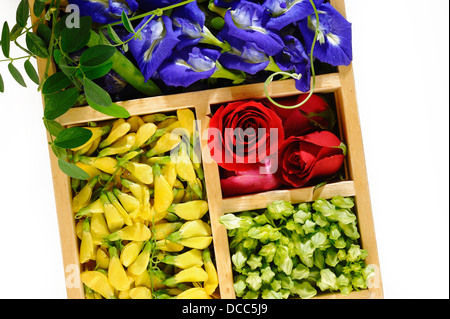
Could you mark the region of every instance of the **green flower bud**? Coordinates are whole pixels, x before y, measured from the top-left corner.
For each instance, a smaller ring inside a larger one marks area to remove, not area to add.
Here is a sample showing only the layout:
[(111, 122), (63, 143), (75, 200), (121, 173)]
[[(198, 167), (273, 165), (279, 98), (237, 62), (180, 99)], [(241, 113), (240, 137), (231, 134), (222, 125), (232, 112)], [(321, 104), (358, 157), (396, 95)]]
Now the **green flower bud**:
[(237, 297), (241, 297), (244, 295), (247, 288), (246, 283), (245, 281), (246, 277), (242, 275), (238, 275), (238, 276), (234, 278), (234, 289)]
[(337, 207), (346, 209), (350, 209), (354, 207), (354, 203), (352, 199), (353, 198), (345, 198), (341, 196), (337, 196), (331, 199), (331, 203)]
[(274, 219), (281, 219), (285, 217), (291, 216), (294, 212), (294, 208), (289, 202), (280, 200), (281, 201), (276, 201), (271, 204), (269, 204), (267, 208), (268, 210), (269, 215)]
[(261, 288), (262, 284), (262, 280), (258, 271), (254, 272), (250, 272), (249, 271), (248, 276), (246, 279), (247, 286), (254, 291), (258, 291)]
[(263, 289), (262, 296), (261, 294), (262, 299), (283, 299), (283, 296), (281, 292), (277, 292), (273, 290), (265, 289), (264, 291)]
[(272, 262), (275, 256), (277, 249), (277, 247), (275, 243), (270, 243), (265, 245), (263, 245), (258, 254), (261, 256), (265, 257), (267, 263), (268, 261), (268, 263)]
[(308, 278), (309, 274), (309, 268), (304, 265), (305, 264), (299, 263), (293, 270), (291, 275), (294, 280), (300, 280)]
[(258, 268), (262, 267), (262, 262), (261, 262), (263, 257), (261, 256), (257, 256), (252, 254), (248, 260), (247, 259), (247, 264), (249, 265), (252, 270), (254, 270)]
[(261, 279), (262, 279), (264, 283), (270, 284), (270, 283), (275, 276), (275, 274), (272, 270), (270, 266), (268, 266), (266, 267), (261, 269)]
[(316, 283), (319, 288), (323, 291), (330, 290), (337, 290), (338, 288), (336, 275), (329, 269), (324, 269), (320, 271), (320, 278)]
[(292, 294), (297, 295), (301, 298), (304, 299), (309, 299), (313, 297), (317, 294), (317, 290), (307, 281), (302, 281), (304, 282), (295, 282), (293, 287), (290, 291)]

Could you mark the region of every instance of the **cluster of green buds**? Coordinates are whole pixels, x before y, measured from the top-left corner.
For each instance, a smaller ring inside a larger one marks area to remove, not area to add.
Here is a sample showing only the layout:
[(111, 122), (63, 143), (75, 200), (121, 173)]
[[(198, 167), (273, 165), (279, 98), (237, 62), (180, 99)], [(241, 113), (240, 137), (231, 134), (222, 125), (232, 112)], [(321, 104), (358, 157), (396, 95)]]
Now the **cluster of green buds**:
[(357, 225), (357, 218), (353, 211), (354, 199), (338, 196), (329, 200), (319, 199), (312, 203), (302, 203), (296, 206), (286, 201), (275, 201), (263, 210), (251, 211), (225, 215), (220, 218), (220, 223), (228, 229), (234, 276), (234, 287), (237, 297), (243, 298), (284, 299), (295, 297), (312, 298), (321, 292), (339, 291), (347, 296), (353, 290), (366, 289), (368, 281), (374, 274), (374, 270), (370, 265), (366, 265), (365, 260), (368, 255), (367, 251), (361, 248), (358, 242), (359, 236)]

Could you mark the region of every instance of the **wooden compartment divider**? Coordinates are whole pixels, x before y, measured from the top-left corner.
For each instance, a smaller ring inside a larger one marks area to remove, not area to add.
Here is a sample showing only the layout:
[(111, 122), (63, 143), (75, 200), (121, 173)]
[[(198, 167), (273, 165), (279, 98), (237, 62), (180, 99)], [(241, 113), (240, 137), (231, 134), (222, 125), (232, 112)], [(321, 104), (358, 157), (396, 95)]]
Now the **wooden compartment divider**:
[[(233, 277), (227, 230), (218, 222), (221, 215), (228, 213), (263, 208), (275, 200), (286, 200), (296, 203), (322, 198), (330, 198), (337, 195), (354, 196), (356, 200), (356, 210), (361, 237), (362, 248), (368, 251), (367, 263), (375, 266), (375, 278), (367, 290), (352, 292), (348, 297), (337, 293), (322, 294), (316, 298), (383, 298), (383, 294), (375, 233), (367, 177), (355, 90), (352, 65), (345, 67), (339, 67), (337, 73), (321, 75), (316, 78), (316, 93), (334, 93), (337, 110), (343, 137), (348, 147), (347, 166), (349, 180), (328, 184), (316, 190), (312, 187), (288, 190), (278, 190), (252, 195), (224, 199), (221, 194), (219, 167), (211, 158), (207, 144), (207, 130), (209, 123), (212, 105), (246, 99), (259, 99), (265, 97), (263, 83), (207, 90), (195, 92), (132, 100), (118, 103), (129, 111), (130, 115), (142, 115), (160, 112), (169, 112), (184, 108), (195, 109), (201, 135), (202, 157), (213, 237), (214, 252), (219, 279), (221, 299), (234, 299)], [(67, 298), (84, 298), (83, 286), (80, 279), (80, 266), (78, 252), (78, 242), (71, 205), (71, 191), (69, 178), (59, 170), (56, 157), (49, 149), (62, 251), (66, 277)], [(102, 121), (113, 119), (88, 107), (73, 108), (57, 120), (64, 126), (83, 125), (91, 121)], [(272, 82), (269, 91), (270, 95), (274, 98), (298, 95), (294, 80)], [(331, 4), (345, 16), (344, 0), (331, 0)], [(38, 58), (39, 76), (43, 76), (46, 61)], [(34, 0), (29, 0), (31, 8)], [(32, 20), (36, 22), (36, 17), (32, 15)]]

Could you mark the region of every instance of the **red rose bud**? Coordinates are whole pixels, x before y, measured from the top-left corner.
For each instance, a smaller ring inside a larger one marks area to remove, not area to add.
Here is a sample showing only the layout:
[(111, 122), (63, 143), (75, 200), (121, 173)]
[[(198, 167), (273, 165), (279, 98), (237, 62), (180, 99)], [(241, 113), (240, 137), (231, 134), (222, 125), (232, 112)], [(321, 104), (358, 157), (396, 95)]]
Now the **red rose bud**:
[(279, 173), (283, 184), (295, 187), (301, 187), (318, 178), (330, 177), (337, 173), (343, 164), (345, 155), (340, 147), (342, 142), (332, 133), (328, 131), (318, 131), (302, 136), (293, 136), (287, 139), (281, 146), (279, 152), (279, 163), (280, 168)]
[(258, 169), (267, 157), (276, 154), (280, 145), (284, 140), (284, 130), (281, 120), (275, 112), (261, 103), (254, 101), (240, 101), (221, 106), (215, 113), (210, 122), (208, 133), (208, 146), (210, 150), (212, 158), (217, 162), (220, 167), (230, 171), (242, 171)]
[[(334, 113), (330, 108), (328, 104), (324, 99), (317, 95), (313, 94), (307, 102), (298, 108), (292, 109), (287, 109), (281, 108), (271, 103), (269, 100), (265, 101), (266, 105), (277, 113), (282, 120), (285, 131), (285, 138), (293, 136), (303, 135), (319, 129), (331, 129), (335, 122)], [(308, 94), (304, 94), (297, 97), (292, 97), (280, 99), (274, 100), (282, 105), (291, 106), (299, 104), (307, 98)]]
[(240, 171), (232, 172), (228, 171), (224, 172), (225, 178), (221, 180), (221, 186), (224, 197), (228, 197), (247, 194), (257, 193), (271, 190), (279, 188), (282, 184), (280, 178), (276, 175), (277, 167), (270, 160), (266, 160), (265, 164), (261, 165), (257, 168), (245, 171)]

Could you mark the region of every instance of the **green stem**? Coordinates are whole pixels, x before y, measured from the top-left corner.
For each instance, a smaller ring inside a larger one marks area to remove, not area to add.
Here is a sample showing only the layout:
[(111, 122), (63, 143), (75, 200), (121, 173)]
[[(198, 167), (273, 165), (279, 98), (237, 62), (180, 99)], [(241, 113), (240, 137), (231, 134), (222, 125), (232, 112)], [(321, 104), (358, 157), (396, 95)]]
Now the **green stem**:
[(121, 46), (126, 44), (132, 40), (137, 38), (141, 31), (152, 21), (155, 16), (156, 15), (152, 15), (143, 25), (135, 34), (124, 42), (119, 43), (114, 45), (115, 46)]
[(310, 99), (313, 94), (315, 90), (316, 82), (316, 76), (314, 64), (314, 50), (317, 39), (320, 32), (319, 27), (320, 25), (318, 12), (313, 0), (309, 0), (314, 10), (316, 18), (316, 26), (315, 35), (312, 43), (310, 55), (311, 72), (312, 80), (312, 87), (306, 99), (300, 103), (296, 105), (292, 106), (288, 106), (280, 104), (271, 98), (268, 91), (268, 87), (273, 80), (276, 75), (282, 75), (292, 77), (297, 79), (301, 79), (301, 75), (296, 74), (292, 74), (285, 72), (277, 72), (268, 77), (265, 83), (264, 88), (265, 94), (268, 99), (275, 105), (281, 108), (286, 109), (293, 109), (298, 108), (305, 104)]
[[(197, 0), (188, 0), (162, 8), (157, 9), (146, 13), (129, 18), (130, 21), (132, 21), (140, 19), (150, 15), (158, 15), (158, 16), (162, 15), (161, 12), (173, 9), (190, 3), (195, 1)], [(117, 22), (109, 24), (110, 26), (114, 26), (123, 24), (122, 20)], [(103, 29), (108, 27), (108, 25), (103, 25), (105, 26), (100, 27), (100, 29)]]
[(27, 55), (29, 56), (24, 56), (16, 58), (12, 58), (1, 60), (0, 61), (1, 62), (11, 62), (17, 60), (24, 59), (28, 59), (34, 56), (35, 55)]
[(269, 71), (277, 73), (283, 72), (276, 63), (273, 58), (273, 57), (270, 56), (269, 59), (269, 63), (267, 67), (264, 69), (267, 71)]
[(231, 46), (228, 43), (220, 41), (220, 40), (216, 38), (206, 26), (204, 26), (202, 35), (203, 37), (200, 41), (200, 43), (202, 43), (214, 45), (221, 48), (223, 52), (227, 52), (231, 50)]
[[(48, 56), (44, 74), (38, 89), (39, 92), (41, 90), (44, 83), (48, 77), (48, 75), (50, 68), (53, 55), (54, 46), (55, 42), (56, 39), (53, 31), (52, 31), (50, 40), (49, 49), (49, 58)], [(58, 10), (54, 10), (52, 13), (53, 17), (52, 26), (52, 30), (55, 30), (55, 27), (57, 22), (58, 14)], [(55, 6), (57, 8), (59, 8), (60, 2), (60, 0), (57, 0)], [(53, 1), (50, 9), (50, 11), (53, 6)]]
[(225, 68), (217, 61), (216, 63), (217, 69), (210, 78), (221, 78), (228, 79), (233, 81), (233, 84), (239, 84), (245, 81), (245, 75), (243, 75), (243, 72), (239, 73), (234, 73), (229, 70)]
[(34, 57), (34, 56), (29, 50), (25, 48), (17, 42), (17, 40), (14, 41), (14, 42), (17, 47), (18, 47), (26, 53), (29, 54), (29, 55)]

